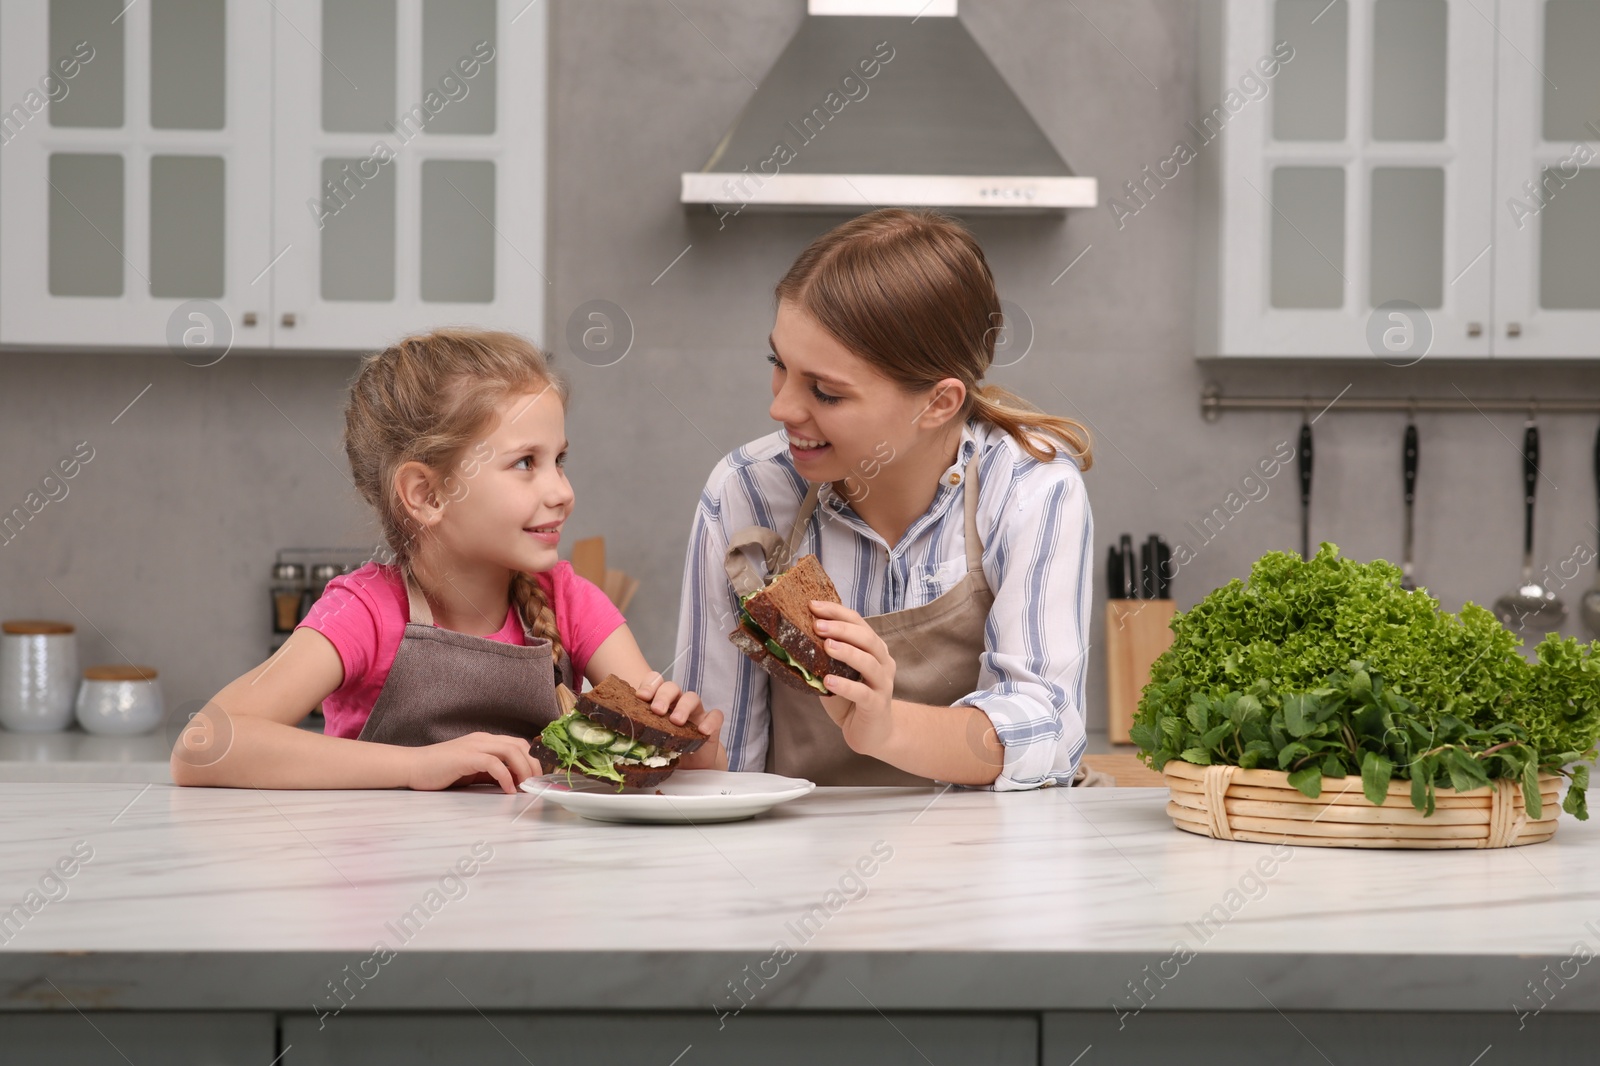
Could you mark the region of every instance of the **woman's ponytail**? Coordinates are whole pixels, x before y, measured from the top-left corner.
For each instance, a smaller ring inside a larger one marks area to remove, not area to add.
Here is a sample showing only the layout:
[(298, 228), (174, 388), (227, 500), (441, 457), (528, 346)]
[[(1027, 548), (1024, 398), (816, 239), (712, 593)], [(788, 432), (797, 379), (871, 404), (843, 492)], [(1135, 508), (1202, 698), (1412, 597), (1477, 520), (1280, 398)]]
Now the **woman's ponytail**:
[(1059, 449), (1053, 441), (1041, 439), (1036, 431), (1058, 438), (1082, 472), (1092, 467), (1091, 437), (1088, 429), (1074, 419), (1042, 412), (1017, 395), (996, 384), (982, 384), (971, 393), (971, 410), (973, 414), (1005, 430), (1023, 450), (1041, 462), (1051, 462)]

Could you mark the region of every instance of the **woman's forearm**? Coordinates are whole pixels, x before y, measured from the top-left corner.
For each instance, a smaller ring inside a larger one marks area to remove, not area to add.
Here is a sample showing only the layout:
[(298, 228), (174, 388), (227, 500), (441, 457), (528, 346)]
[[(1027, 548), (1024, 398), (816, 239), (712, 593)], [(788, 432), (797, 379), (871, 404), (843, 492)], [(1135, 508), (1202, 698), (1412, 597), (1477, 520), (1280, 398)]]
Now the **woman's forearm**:
[(220, 721), (202, 722), (203, 710), (189, 728), (199, 733), (180, 736), (169, 763), (174, 783), (183, 785), (293, 789), (349, 789), (406, 787), (409, 783), (409, 749), (400, 746), (332, 737), (261, 717), (242, 715), (219, 717)]
[(890, 705), (890, 725), (882, 740), (861, 752), (922, 777), (964, 785), (989, 785), (998, 777), (1004, 763), (1004, 749), (988, 716), (977, 708), (966, 705), (942, 706), (924, 705), (896, 699)]

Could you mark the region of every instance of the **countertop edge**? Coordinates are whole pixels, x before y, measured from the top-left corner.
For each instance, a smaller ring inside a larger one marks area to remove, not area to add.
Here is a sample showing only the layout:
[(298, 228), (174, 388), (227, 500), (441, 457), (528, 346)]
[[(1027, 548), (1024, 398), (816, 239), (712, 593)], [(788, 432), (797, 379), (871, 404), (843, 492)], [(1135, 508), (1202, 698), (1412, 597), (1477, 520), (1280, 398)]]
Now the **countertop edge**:
[[(1456, 954), (1193, 953), (1186, 961), (1147, 952), (1000, 952), (809, 950), (782, 956), (722, 951), (605, 952), (416, 950), (389, 952), (389, 959), (349, 952), (58, 952), (0, 951), (0, 1011), (117, 1010), (261, 1010), (303, 1012), (410, 1010), (600, 1010), (665, 1011), (959, 1010), (984, 1012), (1229, 1010), (1434, 1012), (1501, 1011), (1512, 1017), (1531, 982), (1557, 970), (1567, 956)], [(1554, 1012), (1600, 1012), (1600, 986), (1578, 979), (1545, 1007)]]

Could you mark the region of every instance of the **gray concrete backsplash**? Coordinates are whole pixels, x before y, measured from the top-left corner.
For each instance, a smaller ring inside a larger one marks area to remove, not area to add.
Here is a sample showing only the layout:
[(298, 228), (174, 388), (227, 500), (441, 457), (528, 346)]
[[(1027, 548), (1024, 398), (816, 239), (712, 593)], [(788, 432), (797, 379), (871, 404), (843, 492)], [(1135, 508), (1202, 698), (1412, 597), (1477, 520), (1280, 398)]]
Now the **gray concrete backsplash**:
[[(688, 526), (708, 471), (725, 452), (773, 430), (765, 339), (772, 323), (772, 287), (804, 245), (845, 216), (744, 213), (728, 218), (677, 204), (679, 173), (701, 167), (803, 16), (804, 0), (553, 0), (547, 344), (573, 383), (568, 469), (578, 500), (563, 542), (604, 534), (611, 564), (642, 580), (628, 619), (652, 665), (671, 660)], [(288, 545), (375, 544), (378, 531), (352, 488), (339, 441), (343, 398), (355, 358), (233, 356), (204, 369), (152, 354), (6, 353), (0, 360), (0, 510), (11, 510), (85, 440), (94, 457), (0, 552), (0, 617), (45, 617), (77, 622), (83, 663), (130, 661), (159, 667), (170, 704), (206, 697), (265, 657), (268, 638), (267, 578), (275, 549)], [(1233, 514), (1224, 503), (1261, 458), (1297, 436), (1299, 412), (1229, 413), (1213, 424), (1201, 419), (1198, 396), (1209, 379), (1231, 394), (1473, 397), (1596, 396), (1600, 385), (1593, 363), (1552, 364), (1214, 363), (1194, 359), (1196, 182), (1183, 172), (1121, 224), (1107, 207), (1042, 217), (971, 217), (1004, 297), (1024, 311), (1034, 335), (1027, 355), (988, 379), (1092, 427), (1095, 463), (1086, 475), (1097, 535), (1088, 703), (1090, 729), (1105, 728), (1104, 551), (1120, 532), (1159, 533), (1197, 553), (1173, 582), (1180, 609), (1247, 569), (1264, 550), (1298, 548), (1299, 503), (1292, 462)], [(965, 0), (961, 16), (1077, 173), (1100, 178), (1102, 201), (1171, 151), (1186, 121), (1210, 106), (1195, 93), (1194, 19), (1188, 0)], [(1416, 576), (1451, 611), (1469, 600), (1487, 604), (1518, 583), (1521, 545), (1521, 413), (1421, 414)], [(1312, 535), (1359, 559), (1398, 558), (1401, 544), (1400, 450), (1404, 416), (1345, 412), (1337, 404), (1317, 421)], [(1595, 417), (1545, 415), (1535, 564), (1557, 566), (1600, 538), (1591, 468)], [(634, 332), (628, 355), (605, 368), (576, 359), (567, 342), (568, 318), (591, 299), (624, 308)], [(1577, 636), (1576, 599), (1593, 579), (1592, 564), (1564, 589)], [(1221, 508), (1208, 539), (1191, 527)]]

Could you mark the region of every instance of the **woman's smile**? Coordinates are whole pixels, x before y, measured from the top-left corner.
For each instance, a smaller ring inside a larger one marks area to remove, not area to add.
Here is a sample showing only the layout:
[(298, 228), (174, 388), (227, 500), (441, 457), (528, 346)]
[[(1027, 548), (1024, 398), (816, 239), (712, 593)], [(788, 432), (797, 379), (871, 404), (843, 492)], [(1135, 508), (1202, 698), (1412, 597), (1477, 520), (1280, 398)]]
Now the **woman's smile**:
[(829, 442), (803, 436), (790, 430), (785, 427), (785, 435), (788, 440), (792, 457), (798, 462), (808, 462), (816, 460), (831, 451), (832, 446)]

